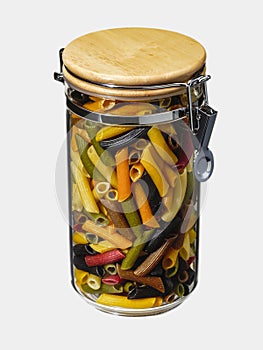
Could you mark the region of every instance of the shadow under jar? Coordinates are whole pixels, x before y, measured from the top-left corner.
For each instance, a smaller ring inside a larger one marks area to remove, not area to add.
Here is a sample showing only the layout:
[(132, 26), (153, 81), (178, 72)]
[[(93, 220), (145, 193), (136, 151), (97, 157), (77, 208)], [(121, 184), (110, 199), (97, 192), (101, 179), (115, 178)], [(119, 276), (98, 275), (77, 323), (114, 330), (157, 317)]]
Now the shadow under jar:
[(61, 50), (61, 73), (55, 73), (55, 78), (64, 83), (67, 103), (69, 191), (69, 209), (72, 282), (75, 289), (90, 303), (102, 311), (121, 315), (142, 316), (163, 313), (181, 304), (197, 285), (199, 224), (200, 182), (207, 180), (213, 171), (213, 157), (208, 145), (216, 115), (215, 111), (208, 105), (206, 83), (209, 78), (205, 73), (205, 50), (197, 41), (184, 35), (171, 31), (149, 28), (117, 28), (90, 33), (74, 40), (66, 48)]

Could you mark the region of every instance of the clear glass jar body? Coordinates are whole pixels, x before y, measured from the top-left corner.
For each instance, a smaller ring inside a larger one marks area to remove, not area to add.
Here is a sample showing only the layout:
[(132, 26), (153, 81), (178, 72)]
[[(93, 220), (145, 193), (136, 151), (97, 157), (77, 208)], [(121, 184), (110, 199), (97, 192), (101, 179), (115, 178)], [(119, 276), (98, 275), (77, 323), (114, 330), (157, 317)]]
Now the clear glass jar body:
[[(189, 124), (187, 113), (172, 121), (152, 123), (153, 117), (170, 111), (183, 110), (187, 103), (186, 92), (179, 93), (174, 96), (147, 101), (124, 101), (102, 98), (85, 94), (67, 87), (66, 94), (69, 101), (87, 112), (86, 116), (79, 116), (71, 107), (67, 108), (70, 229), (72, 280), (73, 287), (90, 303), (102, 311), (121, 315), (142, 316), (157, 314), (170, 310), (182, 303), (194, 289), (197, 283), (199, 224), (200, 185), (195, 178), (193, 168), (193, 160), (196, 146)], [(203, 90), (192, 89), (192, 104), (198, 106), (203, 103)], [(135, 116), (146, 117), (144, 125), (130, 125), (130, 118)], [(94, 114), (105, 115), (104, 123), (92, 120)], [(116, 118), (116, 124), (106, 125), (107, 116)], [(127, 123), (123, 124), (123, 117), (126, 117)]]

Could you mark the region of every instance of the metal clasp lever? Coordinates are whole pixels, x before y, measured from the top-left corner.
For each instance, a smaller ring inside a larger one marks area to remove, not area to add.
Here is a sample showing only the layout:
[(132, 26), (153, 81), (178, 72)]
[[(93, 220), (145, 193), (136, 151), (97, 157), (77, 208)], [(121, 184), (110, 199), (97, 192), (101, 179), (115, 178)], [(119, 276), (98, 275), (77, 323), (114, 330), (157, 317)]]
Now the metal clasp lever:
[(63, 48), (59, 50), (59, 54), (60, 66), (60, 73), (55, 72), (54, 74), (54, 78), (55, 80), (60, 82), (63, 83), (64, 83), (64, 79), (62, 71), (63, 63), (62, 54), (64, 50), (64, 48)]
[(196, 134), (196, 136), (199, 142), (199, 148), (196, 152), (194, 162), (194, 168), (195, 176), (198, 181), (203, 182), (209, 179), (212, 174), (214, 167), (214, 159), (213, 154), (208, 147), (214, 125), (216, 120), (217, 112), (206, 104), (196, 109), (197, 117), (199, 121), (199, 129)]

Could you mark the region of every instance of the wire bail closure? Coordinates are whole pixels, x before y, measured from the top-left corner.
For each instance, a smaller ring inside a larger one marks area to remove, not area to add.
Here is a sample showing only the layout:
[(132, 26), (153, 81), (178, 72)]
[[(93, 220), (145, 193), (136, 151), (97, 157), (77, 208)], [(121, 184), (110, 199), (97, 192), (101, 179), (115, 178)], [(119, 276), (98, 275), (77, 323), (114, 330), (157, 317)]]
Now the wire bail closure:
[[(127, 89), (150, 90), (172, 88), (186, 88), (187, 98), (187, 107), (151, 115), (151, 124), (169, 122), (180, 119), (185, 115), (189, 115), (189, 120), (190, 128), (193, 134), (198, 140), (194, 158), (194, 171), (196, 179), (200, 182), (208, 180), (212, 174), (214, 167), (214, 158), (212, 153), (208, 146), (216, 118), (217, 112), (208, 105), (207, 81), (212, 77), (209, 75), (201, 75), (190, 80), (186, 83), (172, 83), (152, 85), (140, 85), (138, 86), (130, 85), (100, 84), (96, 83), (97, 85), (113, 89)], [(97, 122), (112, 125), (116, 125), (116, 116), (93, 112), (89, 112), (85, 109), (75, 104), (67, 97), (67, 107), (73, 112), (84, 118)], [(191, 90), (199, 85), (203, 85), (203, 104), (199, 107), (193, 106)], [(60, 72), (54, 72), (54, 79), (64, 84), (66, 84), (62, 70), (63, 62), (62, 56), (64, 48), (59, 50)], [(129, 116), (129, 124), (150, 125), (147, 116)], [(118, 120), (118, 124), (127, 124), (127, 118), (124, 116), (117, 116)]]

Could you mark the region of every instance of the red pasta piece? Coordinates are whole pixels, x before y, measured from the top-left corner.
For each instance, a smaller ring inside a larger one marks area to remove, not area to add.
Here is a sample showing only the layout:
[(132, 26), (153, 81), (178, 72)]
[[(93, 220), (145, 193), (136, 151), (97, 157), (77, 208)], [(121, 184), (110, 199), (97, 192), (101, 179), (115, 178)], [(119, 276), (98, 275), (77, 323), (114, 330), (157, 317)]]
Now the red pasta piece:
[(104, 253), (93, 255), (87, 255), (85, 258), (86, 265), (90, 267), (95, 266), (99, 266), (104, 265), (109, 263), (113, 263), (123, 259), (125, 256), (122, 252), (117, 249), (115, 249)]
[(104, 284), (111, 285), (115, 285), (121, 283), (123, 281), (118, 274), (114, 275), (111, 275), (103, 278), (102, 281)]
[(195, 259), (195, 256), (191, 256), (187, 261), (188, 265), (190, 266)]
[(83, 231), (82, 225), (84, 224), (77, 223), (79, 224), (75, 224), (73, 227), (73, 230), (76, 231), (83, 233), (87, 232), (84, 230)]

